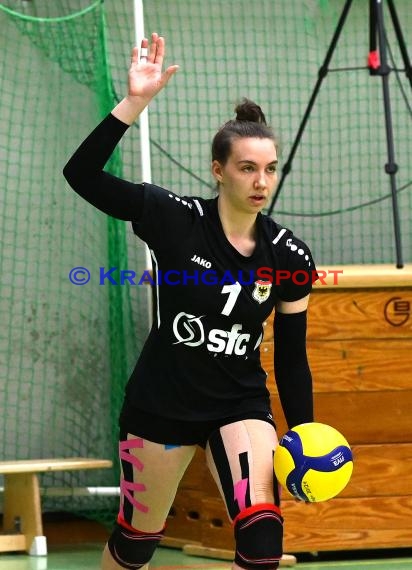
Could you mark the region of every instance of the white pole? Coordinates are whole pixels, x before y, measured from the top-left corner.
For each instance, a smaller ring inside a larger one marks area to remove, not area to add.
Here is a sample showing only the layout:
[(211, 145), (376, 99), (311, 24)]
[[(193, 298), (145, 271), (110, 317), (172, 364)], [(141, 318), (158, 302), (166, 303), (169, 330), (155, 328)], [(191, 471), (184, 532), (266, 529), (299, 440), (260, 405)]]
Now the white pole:
[[(140, 134), (141, 167), (142, 171), (142, 182), (151, 183), (151, 167), (150, 144), (149, 119), (147, 106), (139, 116)], [(145, 37), (144, 30), (144, 21), (143, 0), (134, 0), (134, 13), (135, 35), (135, 45), (140, 49), (142, 39)], [(148, 315), (149, 328), (151, 327), (152, 321), (152, 288), (149, 286), (147, 287)], [(146, 244), (145, 249), (145, 255), (146, 269), (151, 270), (152, 266), (151, 258), (149, 250)]]

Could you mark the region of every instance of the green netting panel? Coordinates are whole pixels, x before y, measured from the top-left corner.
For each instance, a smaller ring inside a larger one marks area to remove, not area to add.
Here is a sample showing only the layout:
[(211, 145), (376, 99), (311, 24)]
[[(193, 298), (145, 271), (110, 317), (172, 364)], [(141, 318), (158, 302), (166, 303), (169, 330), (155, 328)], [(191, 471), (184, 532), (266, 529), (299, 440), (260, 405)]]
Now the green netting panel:
[[(135, 323), (138, 309), (131, 310), (130, 289), (99, 284), (99, 268), (127, 267), (126, 225), (96, 211), (69, 189), (62, 176), (62, 168), (73, 150), (99, 119), (111, 109), (114, 101), (107, 61), (103, 2), (96, 2), (60, 10), (60, 16), (49, 12), (49, 3), (34, 2), (25, 6), (37, 15), (23, 14), (11, 9), (13, 2), (0, 8), (0, 25), (2, 122), (0, 126), (1, 227), (1, 290), (0, 309), (3, 326), (0, 336), (1, 372), (1, 414), (4, 437), (1, 452), (1, 459), (79, 456), (115, 458), (116, 452), (116, 426), (123, 389), (139, 347)], [(41, 482), (44, 487), (66, 486), (70, 488), (118, 485), (117, 466), (113, 471), (58, 473), (43, 476)], [(45, 508), (97, 510), (100, 518), (112, 517), (118, 498), (89, 500), (45, 499)], [(69, 280), (69, 271), (77, 266), (88, 268), (91, 273), (90, 284), (76, 287)], [(117, 152), (108, 166), (113, 173), (121, 174), (120, 156)], [(138, 300), (146, 316), (146, 296), (144, 291)], [(148, 327), (146, 317), (140, 332)]]
[[(83, 0), (10, 0), (0, 3), (0, 87), (2, 115), (0, 130), (1, 223), (0, 367), (0, 413), (5, 436), (0, 453), (3, 458), (84, 455), (115, 457), (116, 420), (125, 382), (148, 330), (147, 291), (142, 287), (99, 285), (98, 268), (114, 266), (140, 273), (146, 268), (144, 247), (133, 237), (130, 227), (94, 210), (67, 187), (60, 170), (74, 149), (126, 90), (130, 53), (134, 38), (132, 0), (87, 1)], [(260, 103), (278, 135), (282, 147), (281, 164), (288, 156), (345, 1), (341, 0), (151, 0), (144, 3), (146, 33), (158, 31), (167, 37), (167, 64), (178, 63), (181, 69), (149, 108), (153, 181), (182, 194), (212, 196), (214, 183), (210, 174), (210, 142), (217, 128), (232, 115), (235, 103), (245, 95)], [(347, 70), (327, 74), (273, 215), (279, 222), (290, 227), (310, 244), (318, 264), (363, 263), (395, 263), (395, 256), (389, 178), (384, 171), (387, 155), (381, 78), (370, 76), (365, 66), (369, 47), (368, 0), (354, 1), (330, 66)], [(412, 262), (411, 87), (402, 71), (389, 75), (396, 160), (399, 166), (397, 181), (404, 262)], [(130, 128), (109, 166), (112, 171), (132, 180), (140, 181), (139, 129), (137, 124)], [(42, 478), (44, 487), (116, 486), (118, 472), (114, 472), (56, 474)], [(111, 520), (118, 499), (66, 500), (49, 498), (45, 508), (83, 509), (103, 520)], [(399, 46), (384, 2), (388, 55), (392, 67), (403, 69)], [(412, 12), (408, 0), (397, 0), (396, 5), (408, 49), (412, 52)], [(69, 282), (68, 273), (73, 266), (87, 266), (93, 275), (88, 285), (76, 287)]]

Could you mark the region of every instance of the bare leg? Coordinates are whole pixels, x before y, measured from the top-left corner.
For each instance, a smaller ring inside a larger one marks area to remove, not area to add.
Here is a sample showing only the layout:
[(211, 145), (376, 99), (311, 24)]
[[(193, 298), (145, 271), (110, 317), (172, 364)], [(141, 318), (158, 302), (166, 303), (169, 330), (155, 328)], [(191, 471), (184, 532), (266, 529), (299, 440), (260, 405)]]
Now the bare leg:
[[(120, 450), (122, 470), (121, 481), (120, 516), (128, 525), (144, 533), (159, 533), (163, 528), (174, 499), (180, 481), (195, 452), (196, 446), (182, 446), (172, 447), (152, 442), (129, 433), (126, 440), (120, 443)], [(107, 545), (103, 553), (101, 570), (123, 570), (121, 566), (114, 560)], [(148, 564), (142, 567), (147, 570)]]
[[(212, 443), (207, 445), (206, 456), (208, 466), (225, 502), (230, 520), (234, 519), (237, 514), (244, 509), (256, 504), (279, 504), (279, 497), (277, 485), (274, 486), (273, 453), (279, 442), (274, 428), (268, 422), (252, 419), (247, 419), (224, 426), (219, 430), (221, 438), (220, 448)], [(221, 465), (228, 465), (231, 472), (230, 479), (235, 487), (223, 488), (219, 471), (223, 470)], [(241, 566), (233, 562), (231, 570), (243, 570)], [(219, 458), (223, 453), (226, 457), (225, 461), (220, 462)]]

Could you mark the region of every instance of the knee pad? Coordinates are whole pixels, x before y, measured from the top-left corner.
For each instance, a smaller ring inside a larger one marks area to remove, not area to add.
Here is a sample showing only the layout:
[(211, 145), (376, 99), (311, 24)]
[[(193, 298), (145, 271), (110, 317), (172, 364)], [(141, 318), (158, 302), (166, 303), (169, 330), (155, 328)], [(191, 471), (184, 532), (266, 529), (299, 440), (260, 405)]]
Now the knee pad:
[(278, 568), (280, 559), (283, 552), (283, 519), (279, 507), (272, 504), (261, 504), (249, 507), (240, 512), (234, 521), (235, 529), (236, 552), (235, 561), (240, 567), (246, 570), (274, 570)]
[(131, 570), (136, 570), (141, 568), (150, 561), (158, 544), (163, 536), (164, 530), (157, 533), (148, 533), (136, 530), (129, 526), (125, 527), (118, 523), (116, 523), (113, 531), (108, 541), (108, 547), (113, 558), (121, 567)]

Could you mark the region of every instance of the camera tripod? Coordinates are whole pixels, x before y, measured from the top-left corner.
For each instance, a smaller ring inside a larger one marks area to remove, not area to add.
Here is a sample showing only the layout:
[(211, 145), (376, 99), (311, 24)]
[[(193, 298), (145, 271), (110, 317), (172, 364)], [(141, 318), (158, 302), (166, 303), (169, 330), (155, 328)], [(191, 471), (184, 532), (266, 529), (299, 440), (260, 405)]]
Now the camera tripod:
[[(395, 158), (389, 84), (389, 75), (392, 70), (387, 61), (387, 49), (384, 23), (383, 0), (369, 0), (369, 52), (367, 65), (370, 76), (380, 76), (382, 80), (383, 99), (387, 145), (387, 162), (385, 166), (385, 171), (389, 176), (391, 192), (397, 268), (403, 268), (400, 225), (396, 184), (396, 175), (398, 168)], [(353, 0), (346, 0), (343, 10), (341, 14), (323, 63), (318, 72), (318, 78), (312, 93), (288, 157), (284, 165), (277, 189), (272, 199), (268, 212), (270, 216), (281, 191), (285, 179), (291, 170), (293, 160), (321, 86), (329, 70), (329, 65), (351, 7)], [(396, 9), (393, 0), (386, 0), (389, 11), (403, 61), (406, 75), (412, 88), (412, 69)]]

